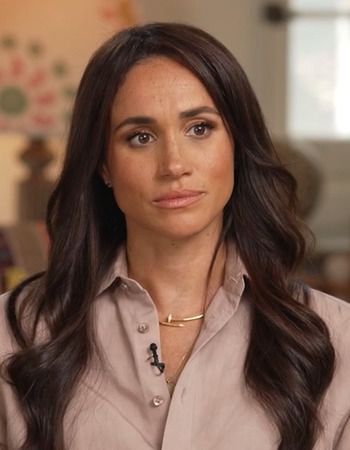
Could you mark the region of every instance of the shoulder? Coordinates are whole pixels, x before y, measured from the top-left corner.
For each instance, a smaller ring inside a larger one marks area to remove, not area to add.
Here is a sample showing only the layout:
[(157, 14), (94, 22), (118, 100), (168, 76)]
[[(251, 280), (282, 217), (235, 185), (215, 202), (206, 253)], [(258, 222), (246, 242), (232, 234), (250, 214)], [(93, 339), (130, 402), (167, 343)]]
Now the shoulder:
[[(41, 272), (25, 280), (16, 287), (15, 287), (13, 291), (0, 295), (0, 358), (2, 358), (4, 353), (9, 349), (10, 353), (13, 353), (19, 350), (19, 346), (17, 344), (7, 317), (7, 309), (10, 302), (14, 302), (13, 307), (15, 308), (17, 319), (19, 328), (26, 334), (29, 333), (28, 336), (31, 336), (31, 331), (35, 322), (36, 306), (36, 302), (41, 290)], [(44, 328), (39, 321), (37, 329), (39, 339), (41, 336), (41, 330), (44, 334)]]
[[(341, 436), (343, 432), (344, 424), (348, 422), (350, 415), (350, 392), (349, 387), (350, 365), (350, 304), (345, 301), (326, 294), (322, 292), (311, 289), (310, 296), (310, 306), (323, 320), (326, 324), (329, 330), (332, 343), (335, 353), (335, 370), (332, 381), (327, 390), (322, 407), (322, 417), (325, 424), (327, 433), (334, 433), (334, 436)], [(345, 442), (346, 437), (343, 435), (342, 442), (345, 447), (336, 445), (336, 448), (349, 448)]]
[(329, 330), (331, 339), (335, 350), (338, 370), (339, 368), (345, 369), (348, 375), (350, 375), (350, 303), (327, 294), (316, 290), (310, 289), (310, 306), (323, 320), (326, 324)]
[(341, 329), (344, 331), (349, 328), (350, 332), (350, 303), (317, 290), (310, 289), (310, 306), (325, 322), (329, 328), (331, 334), (337, 334)]

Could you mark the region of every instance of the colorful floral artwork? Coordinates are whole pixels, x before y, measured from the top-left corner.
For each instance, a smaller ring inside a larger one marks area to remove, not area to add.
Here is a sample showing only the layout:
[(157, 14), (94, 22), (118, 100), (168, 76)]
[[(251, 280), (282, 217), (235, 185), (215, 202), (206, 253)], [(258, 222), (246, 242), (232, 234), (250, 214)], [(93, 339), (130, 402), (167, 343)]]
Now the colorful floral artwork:
[(39, 136), (63, 132), (69, 117), (68, 111), (71, 100), (75, 93), (75, 87), (70, 84), (68, 76), (69, 69), (64, 61), (52, 61), (46, 56), (44, 47), (40, 42), (34, 41), (27, 43), (22, 43), (14, 36), (5, 35), (0, 37), (0, 129), (7, 130), (20, 130), (32, 135)]
[(105, 0), (98, 7), (98, 13), (101, 19), (107, 23), (111, 25), (117, 29), (123, 27), (128, 26), (136, 22), (136, 15), (134, 7), (130, 0)]
[(118, 30), (135, 22), (135, 14), (132, 0), (58, 0), (54, 2), (44, 2), (40, 0), (26, 0), (26, 8), (23, 8), (23, 0), (1, 0), (0, 30), (0, 130), (15, 131), (38, 137), (52, 135), (65, 136), (68, 129), (72, 102), (83, 70), (91, 54), (101, 42)]

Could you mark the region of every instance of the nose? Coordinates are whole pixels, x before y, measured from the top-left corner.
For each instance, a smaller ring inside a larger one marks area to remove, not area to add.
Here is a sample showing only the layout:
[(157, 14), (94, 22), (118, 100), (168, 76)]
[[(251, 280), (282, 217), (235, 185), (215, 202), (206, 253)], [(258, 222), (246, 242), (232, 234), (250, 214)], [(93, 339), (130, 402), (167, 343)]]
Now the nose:
[(160, 177), (178, 178), (186, 174), (190, 174), (191, 170), (189, 162), (185, 150), (177, 138), (173, 137), (165, 140), (159, 149), (158, 160), (158, 172)]

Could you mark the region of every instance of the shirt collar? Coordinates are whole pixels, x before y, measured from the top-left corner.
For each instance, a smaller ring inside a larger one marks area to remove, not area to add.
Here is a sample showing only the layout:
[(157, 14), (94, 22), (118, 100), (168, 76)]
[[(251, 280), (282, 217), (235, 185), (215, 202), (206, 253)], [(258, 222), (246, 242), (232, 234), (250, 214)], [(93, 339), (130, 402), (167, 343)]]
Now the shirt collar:
[[(235, 243), (231, 240), (227, 240), (227, 252), (223, 288), (229, 296), (231, 298), (237, 301), (242, 295), (244, 288), (244, 277), (249, 277), (246, 269), (239, 255)], [(125, 243), (122, 243), (117, 251), (115, 260), (103, 281), (98, 292), (99, 296), (113, 284), (124, 281), (129, 280), (128, 275), (126, 248)]]
[(227, 296), (234, 304), (238, 304), (243, 293), (245, 286), (245, 282), (244, 278), (249, 278), (249, 276), (245, 266), (239, 255), (236, 245), (231, 239), (226, 241), (227, 245), (227, 253), (225, 267), (225, 271), (224, 280), (222, 288), (226, 292)]
[(102, 294), (106, 290), (113, 284), (124, 279), (128, 278), (127, 260), (126, 255), (126, 250), (125, 243), (122, 243), (117, 250), (116, 256), (113, 264), (102, 282), (100, 287), (98, 291), (98, 295)]

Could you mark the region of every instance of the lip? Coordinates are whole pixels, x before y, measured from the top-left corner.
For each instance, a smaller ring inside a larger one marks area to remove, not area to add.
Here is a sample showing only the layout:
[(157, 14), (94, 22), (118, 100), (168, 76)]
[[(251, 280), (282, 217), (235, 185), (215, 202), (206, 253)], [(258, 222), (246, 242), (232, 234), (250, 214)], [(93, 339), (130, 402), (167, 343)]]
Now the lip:
[(153, 201), (155, 205), (161, 208), (170, 209), (182, 208), (183, 207), (188, 206), (200, 200), (205, 194), (204, 192), (196, 191), (172, 191), (161, 197)]

